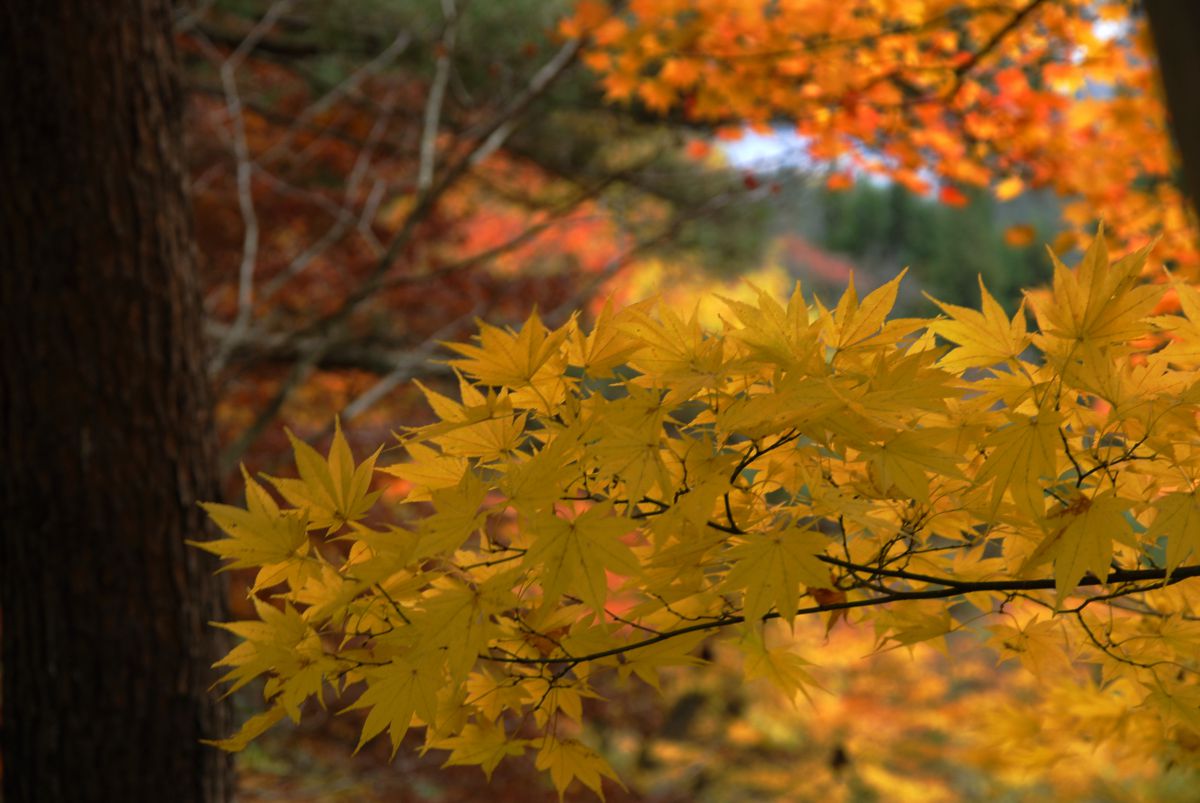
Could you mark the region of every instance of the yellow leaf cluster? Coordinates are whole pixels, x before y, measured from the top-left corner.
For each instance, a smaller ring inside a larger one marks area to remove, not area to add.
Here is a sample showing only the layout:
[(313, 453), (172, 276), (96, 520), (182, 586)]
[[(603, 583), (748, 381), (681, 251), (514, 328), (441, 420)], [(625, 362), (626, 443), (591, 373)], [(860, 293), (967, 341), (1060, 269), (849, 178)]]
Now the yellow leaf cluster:
[[(662, 668), (696, 663), (704, 640), (724, 638), (743, 655), (747, 678), (766, 678), (792, 695), (819, 688), (821, 644), (797, 651), (764, 643), (764, 622), (815, 614), (872, 626), (879, 649), (935, 645), (971, 618), (990, 628), (992, 646), (1036, 675), (1059, 675), (1076, 661), (1094, 664), (1108, 705), (1135, 710), (1148, 746), (1194, 744), (1200, 562), (1200, 350), (1200, 296), (1182, 287), (1183, 315), (1154, 316), (1163, 288), (1137, 284), (1146, 251), (1110, 263), (1099, 237), (1075, 270), (1058, 263), (1050, 292), (1010, 318), (983, 287), (979, 311), (946, 304), (934, 319), (889, 319), (900, 278), (860, 298), (852, 286), (835, 305), (807, 304), (798, 287), (785, 303), (760, 290), (756, 302), (730, 300), (719, 332), (652, 302), (602, 313), (589, 329), (576, 318), (553, 330), (534, 316), (518, 332), (484, 326), (476, 343), (455, 345), (460, 398), (423, 388), (439, 421), (398, 436), (407, 458), (376, 470), (378, 453), (356, 463), (339, 427), (327, 458), (293, 438), (298, 477), (271, 479), (280, 500), (247, 476), (246, 507), (206, 506), (226, 537), (200, 545), (236, 566), (256, 568), (256, 620), (225, 625), (242, 640), (221, 663), (232, 689), (264, 677), (266, 710), (221, 746), (235, 749), (328, 688), (360, 688), (352, 708), (366, 711), (362, 742), (386, 732), (395, 750), (412, 728), (423, 728), (425, 748), (449, 751), (448, 764), (478, 764), (489, 775), (500, 761), (530, 753), (561, 793), (575, 779), (598, 793), (614, 774), (587, 742), (586, 699), (597, 696), (596, 677), (657, 685)], [(379, 505), (371, 475), (403, 482), (408, 494), (398, 506)], [(1043, 613), (1015, 622), (1005, 607), (1019, 597)], [(1149, 333), (1171, 345), (1149, 352), (1137, 343)]]

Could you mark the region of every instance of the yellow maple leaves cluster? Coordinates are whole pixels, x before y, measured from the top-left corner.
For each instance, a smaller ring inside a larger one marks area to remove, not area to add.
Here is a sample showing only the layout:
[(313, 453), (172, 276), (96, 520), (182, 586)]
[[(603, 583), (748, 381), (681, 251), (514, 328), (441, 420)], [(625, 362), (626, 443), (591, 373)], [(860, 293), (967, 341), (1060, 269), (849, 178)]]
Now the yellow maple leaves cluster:
[[(992, 646), (1037, 674), (1082, 661), (1096, 666), (1091, 689), (1121, 688), (1120, 708), (1166, 761), (1193, 762), (1200, 739), (1196, 607), (1200, 600), (1200, 436), (1200, 291), (1180, 285), (1181, 315), (1156, 315), (1163, 288), (1138, 284), (1146, 250), (1111, 263), (1099, 236), (1075, 270), (1056, 262), (1052, 291), (1032, 300), (1033, 329), (1023, 308), (1010, 318), (984, 287), (979, 311), (945, 304), (933, 319), (889, 319), (902, 276), (860, 298), (852, 285), (831, 308), (796, 291), (784, 304), (762, 291), (755, 303), (730, 300), (719, 332), (653, 301), (601, 313), (591, 328), (574, 319), (552, 330), (534, 314), (518, 332), (482, 324), (476, 342), (452, 345), (459, 398), (422, 388), (439, 421), (398, 435), (404, 457), (377, 469), (380, 451), (356, 464), (339, 428), (327, 458), (294, 438), (299, 478), (267, 478), (279, 498), (248, 475), (246, 508), (206, 506), (226, 537), (197, 545), (258, 574), (253, 590), (260, 619), (224, 625), (242, 640), (222, 662), (232, 689), (264, 676), (266, 711), (221, 745), (235, 750), (328, 688), (361, 690), (348, 708), (365, 710), (362, 742), (386, 731), (395, 750), (412, 727), (424, 727), (423, 749), (449, 750), (447, 764), (476, 764), (489, 774), (500, 761), (532, 752), (560, 792), (576, 779), (598, 792), (614, 772), (587, 743), (587, 712), (599, 678), (656, 684), (662, 667), (701, 663), (695, 652), (706, 639), (723, 638), (743, 652), (747, 676), (768, 678), (792, 694), (808, 693), (821, 647), (780, 642), (762, 623), (810, 615), (874, 625), (879, 646), (937, 641), (956, 626), (949, 604), (967, 605), (984, 624), (1015, 602), (1045, 609), (1040, 619), (992, 626)], [(380, 472), (404, 491), (398, 510), (380, 502), (370, 477)], [(1158, 332), (1157, 351), (1137, 345), (1147, 332)]]

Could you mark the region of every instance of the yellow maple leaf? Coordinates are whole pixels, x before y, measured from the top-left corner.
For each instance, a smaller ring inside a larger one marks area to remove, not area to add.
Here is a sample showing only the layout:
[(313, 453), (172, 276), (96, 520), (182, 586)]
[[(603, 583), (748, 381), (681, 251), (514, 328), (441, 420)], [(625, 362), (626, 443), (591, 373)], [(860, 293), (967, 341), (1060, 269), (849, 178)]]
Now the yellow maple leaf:
[[(268, 675), (275, 683), (275, 691), (304, 671), (299, 683), (304, 689), (293, 688), (289, 694), (281, 696), (278, 702), (298, 720), (298, 704), (308, 695), (302, 692), (319, 690), (322, 673), (333, 665), (327, 660), (318, 635), (312, 627), (292, 605), (285, 605), (282, 610), (257, 598), (251, 598), (259, 619), (222, 623), (219, 627), (244, 639), (217, 663), (214, 667), (231, 667), (217, 682), (230, 684), (225, 694), (231, 694), (261, 675)], [(274, 696), (268, 688), (267, 697)]]
[(992, 509), (997, 507), (1004, 492), (1008, 491), (1017, 507), (1026, 514), (1040, 517), (1045, 512), (1045, 500), (1042, 485), (1043, 478), (1057, 478), (1057, 452), (1060, 442), (1059, 426), (1063, 417), (1045, 404), (1036, 415), (1005, 412), (1009, 423), (988, 435), (984, 442), (992, 448), (976, 476), (976, 482), (981, 486), (994, 478)]
[(265, 711), (253, 716), (244, 723), (235, 734), (225, 738), (216, 740), (200, 739), (201, 743), (216, 747), (231, 752), (238, 752), (246, 748), (250, 742), (282, 720), (287, 715), (282, 705), (275, 705)]
[(835, 310), (823, 316), (825, 342), (839, 352), (871, 344), (882, 328), (895, 303), (900, 283), (906, 273), (908, 269), (904, 269), (893, 279), (870, 293), (859, 303), (852, 276)]
[(501, 415), (457, 427), (439, 436), (431, 438), (431, 442), (439, 446), (444, 455), (471, 458), (479, 458), (485, 461), (496, 461), (505, 459), (520, 446), (525, 434), (527, 411), (517, 415)]
[(504, 758), (522, 755), (530, 741), (522, 739), (514, 739), (500, 726), (491, 722), (468, 723), (456, 735), (436, 740), (428, 746), (435, 748), (452, 751), (441, 767), (468, 765), (478, 765), (489, 780), (495, 768)]
[(910, 602), (887, 609), (876, 617), (875, 628), (881, 649), (884, 643), (894, 642), (893, 649), (903, 646), (911, 650), (915, 644), (926, 643), (944, 653), (948, 650), (944, 636), (954, 627), (948, 608), (933, 601), (925, 602)]
[(340, 426), (340, 421), (335, 421), (335, 433), (327, 458), (322, 458), (316, 450), (286, 429), (287, 435), (292, 445), (300, 479), (266, 477), (290, 504), (307, 511), (309, 529), (325, 529), (331, 533), (345, 524), (363, 519), (379, 497), (380, 492), (368, 492), (374, 466), (383, 446), (357, 466)]
[(659, 668), (667, 666), (680, 666), (703, 664), (702, 658), (689, 654), (710, 635), (703, 631), (697, 631), (633, 650), (624, 654), (626, 659), (618, 666), (618, 676), (623, 679), (632, 673), (654, 688), (659, 689)]
[(953, 433), (947, 430), (928, 428), (900, 432), (878, 445), (869, 445), (862, 454), (870, 459), (877, 485), (885, 494), (894, 486), (903, 494), (924, 503), (929, 502), (929, 479), (926, 473), (932, 471), (939, 477), (962, 478), (963, 474), (958, 468), (959, 457), (935, 447)]
[(779, 689), (789, 695), (794, 706), (796, 693), (802, 694), (811, 702), (808, 691), (809, 687), (822, 688), (805, 668), (813, 664), (786, 646), (767, 648), (758, 628), (751, 628), (738, 644), (744, 656), (744, 670), (748, 679), (766, 679)]
[(569, 471), (572, 462), (571, 455), (578, 447), (578, 441), (573, 433), (561, 433), (531, 456), (523, 460), (515, 458), (503, 465), (504, 477), (499, 484), (507, 499), (509, 505), (527, 516), (550, 509), (565, 494), (560, 485), (565, 471)]
[(553, 332), (548, 331), (535, 312), (516, 334), (480, 321), (479, 345), (456, 343), (444, 343), (447, 347), (463, 355), (465, 359), (450, 360), (449, 364), (487, 385), (502, 386), (517, 390), (530, 389), (532, 393), (530, 405), (549, 413), (565, 392), (564, 375), (566, 360), (562, 347), (569, 333), (569, 327), (562, 327)]
[(757, 622), (774, 607), (782, 618), (791, 623), (794, 619), (803, 587), (825, 587), (829, 585), (829, 569), (819, 558), (828, 546), (828, 538), (816, 531), (792, 529), (780, 532), (750, 534), (725, 554), (732, 566), (725, 578), (723, 585), (731, 589), (744, 589), (744, 614), (748, 622)]
[(1110, 264), (1101, 228), (1075, 271), (1068, 268), (1050, 251), (1054, 265), (1053, 290), (1049, 298), (1030, 296), (1043, 336), (1039, 336), (1044, 351), (1059, 361), (1060, 366), (1072, 359), (1081, 359), (1086, 362), (1105, 358), (1096, 351), (1111, 344), (1124, 343), (1146, 333), (1145, 319), (1152, 311), (1163, 292), (1162, 286), (1140, 284), (1139, 279), (1147, 256), (1153, 244)]
[(642, 348), (642, 343), (621, 329), (621, 324), (636, 310), (644, 311), (651, 302), (647, 301), (623, 309), (616, 313), (613, 312), (611, 299), (607, 299), (591, 331), (586, 333), (575, 323), (569, 343), (568, 358), (569, 364), (580, 367), (584, 373), (594, 377), (608, 377), (616, 367), (624, 364)]
[(304, 556), (308, 551), (309, 543), (307, 533), (309, 525), (305, 510), (282, 510), (268, 492), (248, 474), (243, 466), (242, 471), (246, 489), (247, 509), (220, 503), (200, 503), (202, 507), (229, 538), (210, 541), (187, 541), (192, 545), (230, 561), (221, 569), (254, 568), (289, 563)]
[(367, 687), (357, 700), (342, 711), (369, 709), (356, 751), (386, 728), (395, 754), (415, 715), (424, 723), (432, 725), (437, 719), (437, 696), (444, 683), (443, 666), (430, 655), (412, 655), (405, 659), (396, 659), (384, 666), (362, 668), (361, 673)]
[(1166, 539), (1166, 564), (1168, 573), (1174, 570), (1190, 555), (1200, 555), (1200, 505), (1195, 492), (1177, 492), (1168, 494), (1153, 503), (1156, 515), (1145, 537), (1150, 540), (1162, 537)]
[(483, 482), (472, 472), (467, 471), (455, 487), (432, 490), (430, 495), (436, 512), (422, 519), (417, 529), (417, 539), (408, 560), (419, 560), (429, 557), (453, 552), (479, 530), (486, 516), (482, 510), (487, 490)]
[(1131, 502), (1116, 495), (1116, 491), (1108, 490), (1090, 497), (1083, 495), (1076, 498), (1069, 507), (1058, 510), (1046, 522), (1053, 528), (1024, 563), (1022, 573), (1052, 559), (1054, 563), (1055, 585), (1058, 605), (1076, 588), (1081, 578), (1088, 573), (1102, 580), (1107, 578), (1112, 560), (1114, 539), (1131, 543), (1130, 526), (1124, 514), (1131, 507)]
[(955, 372), (974, 367), (989, 367), (1015, 359), (1029, 346), (1030, 339), (1027, 333), (1023, 302), (1011, 320), (987, 290), (980, 276), (981, 311), (944, 303), (930, 297), (951, 319), (934, 321), (930, 327), (935, 333), (958, 345), (939, 361), (939, 366)]
[(575, 739), (560, 739), (547, 735), (536, 759), (536, 768), (543, 770), (548, 770), (561, 802), (564, 793), (571, 781), (577, 779), (603, 799), (601, 778), (606, 777), (616, 782), (624, 788), (623, 784), (604, 758), (590, 748)]
[(420, 603), (421, 614), (412, 625), (417, 635), (417, 650), (440, 651), (446, 663), (450, 678), (455, 683), (464, 681), (475, 664), (479, 653), (484, 650), (488, 637), (496, 628), (493, 616), (512, 607), (516, 599), (512, 590), (521, 580), (516, 571), (499, 572), (481, 583), (468, 584), (454, 578), (441, 577), (427, 590)]
[(1000, 651), (1002, 656), (1015, 655), (1026, 669), (1037, 676), (1050, 677), (1068, 675), (1073, 671), (1071, 659), (1064, 648), (1064, 633), (1062, 623), (1053, 619), (1043, 620), (1035, 616), (1022, 625), (997, 624), (988, 627), (994, 636), (988, 642)]
[(1158, 316), (1152, 319), (1159, 329), (1170, 333), (1171, 341), (1160, 353), (1160, 357), (1177, 365), (1193, 368), (1200, 364), (1200, 290), (1183, 283), (1176, 283), (1173, 288), (1178, 299), (1183, 315)]
[(409, 462), (380, 467), (379, 471), (406, 481), (412, 485), (403, 499), (407, 503), (431, 500), (431, 491), (455, 486), (460, 482), (468, 469), (469, 463), (465, 457), (457, 455), (446, 455), (420, 442), (411, 442), (404, 445), (411, 459)]
[(628, 577), (638, 572), (639, 562), (631, 549), (620, 538), (636, 528), (636, 522), (612, 515), (612, 502), (595, 505), (572, 519), (546, 514), (535, 515), (530, 522), (533, 543), (526, 554), (524, 565), (537, 569), (546, 602), (558, 600), (568, 588), (595, 611), (602, 614), (607, 594), (607, 570)]
[(810, 313), (797, 282), (785, 310), (769, 293), (757, 288), (757, 306), (733, 299), (721, 297), (723, 301), (735, 314), (743, 326), (731, 332), (732, 337), (744, 344), (755, 359), (773, 362), (786, 369), (815, 368), (813, 358), (824, 359), (819, 352), (819, 326), (810, 321)]
[(724, 341), (720, 338), (706, 333), (700, 324), (698, 306), (694, 308), (691, 315), (686, 321), (672, 309), (661, 303), (657, 309), (657, 319), (640, 310), (633, 310), (620, 325), (621, 329), (639, 342), (641, 347), (630, 363), (635, 369), (655, 378), (654, 382), (667, 388), (667, 402), (673, 404), (688, 399), (700, 389), (719, 385), (724, 361)]

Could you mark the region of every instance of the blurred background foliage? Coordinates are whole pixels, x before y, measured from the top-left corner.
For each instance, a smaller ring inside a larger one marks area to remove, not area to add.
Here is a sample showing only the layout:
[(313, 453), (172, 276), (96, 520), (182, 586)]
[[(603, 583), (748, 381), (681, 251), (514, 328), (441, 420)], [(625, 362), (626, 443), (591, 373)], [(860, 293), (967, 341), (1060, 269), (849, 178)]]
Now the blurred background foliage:
[[(700, 129), (631, 105), (608, 105), (570, 43), (554, 32), (571, 5), (564, 0), (297, 0), (203, 0), (181, 9), (178, 26), (189, 95), (188, 144), (225, 466), (231, 489), (239, 465), (274, 472), (288, 459), (285, 425), (311, 441), (327, 436), (339, 410), (358, 451), (386, 441), (392, 429), (429, 420), (412, 380), (450, 390), (437, 341), (467, 337), (477, 316), (498, 324), (520, 321), (536, 308), (554, 324), (578, 308), (591, 315), (609, 296), (622, 303), (653, 294), (690, 308), (704, 292), (745, 293), (744, 278), (783, 294), (797, 281), (829, 301), (850, 279), (866, 289), (911, 266), (901, 303), (905, 312), (931, 313), (922, 291), (954, 304), (974, 305), (980, 274), (1005, 306), (1015, 310), (1023, 288), (1046, 280), (1050, 266), (1042, 244), (1060, 240), (1059, 199), (1032, 193), (1002, 204), (981, 191), (950, 207), (891, 183), (865, 181), (838, 191), (827, 188), (828, 167), (783, 159), (764, 166), (727, 131)], [(1117, 756), (1088, 754), (1085, 734), (1045, 733), (1019, 718), (1021, 700), (1036, 694), (973, 636), (957, 636), (952, 660), (933, 646), (876, 651), (873, 634), (846, 623), (798, 622), (797, 637), (821, 644), (823, 695), (791, 702), (765, 687), (744, 686), (741, 673), (719, 649), (710, 656), (716, 671), (678, 671), (659, 692), (646, 688), (592, 702), (592, 737), (630, 786), (607, 789), (613, 801), (1194, 800), (1191, 782)], [(353, 756), (357, 722), (313, 709), (300, 726), (280, 729), (238, 757), (242, 801), (383, 801), (554, 800), (556, 796), (531, 761), (502, 764), (489, 787), (478, 769), (438, 768), (445, 756), (402, 750), (393, 760), (379, 743)], [(1078, 762), (1039, 764), (1037, 741), (1079, 739)], [(246, 613), (246, 578), (234, 577), (230, 599), (235, 615)]]

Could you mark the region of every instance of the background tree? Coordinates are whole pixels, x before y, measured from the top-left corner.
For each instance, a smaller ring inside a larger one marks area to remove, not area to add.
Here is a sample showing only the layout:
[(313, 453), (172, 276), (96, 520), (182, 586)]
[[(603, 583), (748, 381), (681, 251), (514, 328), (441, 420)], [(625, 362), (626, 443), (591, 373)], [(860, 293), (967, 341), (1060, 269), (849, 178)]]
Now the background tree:
[[(834, 186), (845, 186), (857, 172), (882, 175), (921, 192), (935, 191), (945, 203), (963, 204), (965, 187), (993, 185), (997, 198), (1008, 199), (1029, 188), (1050, 188), (1068, 200), (1063, 214), (1078, 234), (1090, 228), (1098, 217), (1110, 223), (1109, 236), (1131, 248), (1160, 236), (1157, 255), (1190, 272), (1200, 267), (1194, 219), (1178, 176), (1144, 12), (1148, 12), (1164, 48), (1167, 95), (1181, 137), (1189, 137), (1194, 113), (1186, 98), (1197, 68), (1186, 42), (1196, 23), (1185, 3), (1130, 4), (1121, 0), (931, 0), (904, 4), (862, 0), (835, 5), (809, 0), (750, 7), (726, 0), (616, 5), (584, 0), (569, 30), (590, 33), (594, 45), (582, 58), (601, 75), (608, 98), (669, 114), (695, 124), (790, 121), (807, 140), (811, 157), (844, 167), (830, 178)], [(1194, 158), (1189, 144), (1183, 158)]]
[[(1110, 236), (1132, 245), (1163, 233), (1160, 255), (1190, 265), (1194, 233), (1178, 192), (1141, 17), (1122, 3), (1059, 0), (888, 4), (862, 0), (832, 12), (821, 2), (787, 3), (762, 14), (724, 2), (654, 4), (412, 2), (323, 6), (294, 0), (207, 3), (178, 22), (189, 66), (193, 170), (225, 479), (234, 480), (239, 459), (264, 468), (287, 450), (278, 419), (310, 433), (323, 432), (334, 409), (381, 434), (395, 415), (411, 414), (418, 397), (406, 379), (431, 372), (421, 365), (438, 338), (461, 335), (473, 315), (518, 322), (535, 303), (554, 319), (647, 256), (700, 257), (730, 273), (760, 257), (767, 239), (762, 201), (780, 206), (770, 184), (683, 156), (681, 146), (702, 143), (720, 125), (795, 123), (834, 187), (845, 184), (854, 164), (957, 206), (988, 181), (1001, 201), (1033, 188), (1064, 194), (1068, 225), (1078, 233), (1108, 218)], [(984, 268), (1019, 266), (1032, 277), (1050, 270), (1039, 252), (1016, 259), (998, 254)], [(970, 290), (970, 269), (933, 276), (927, 284), (941, 291)], [(1044, 211), (1036, 203), (1009, 223), (1021, 243), (1038, 239), (1030, 222)], [(893, 251), (926, 267), (930, 245)], [(997, 281), (1004, 299), (1021, 283)]]
[(6, 352), (0, 364), (0, 416), (5, 457), (0, 474), (4, 798), (9, 801), (224, 801), (232, 785), (228, 761), (198, 740), (226, 730), (225, 706), (208, 692), (213, 638), (207, 624), (221, 608), (210, 565), (183, 542), (205, 530), (197, 501), (215, 495), (216, 466), (182, 146), (181, 105), (171, 31), (171, 5), (165, 0), (123, 0), (111, 3), (64, 0), (33, 4), (8, 2), (0, 6), (0, 78), (9, 111), (0, 145), (0, 337)]
[(1200, 119), (1194, 99), (1196, 82), (1200, 77), (1200, 56), (1193, 45), (1200, 32), (1200, 11), (1195, 4), (1177, 0), (1142, 0), (1149, 20), (1164, 93), (1170, 113), (1170, 123), (1182, 163), (1187, 192), (1193, 205), (1200, 204)]
[(548, 37), (570, 6), (566, 2), (497, 4), (423, 2), (383, 3), (218, 2), (179, 23), (191, 90), (191, 156), (218, 409), (226, 475), (235, 478), (238, 460), (263, 468), (287, 445), (276, 421), (319, 433), (338, 409), (348, 421), (370, 412), (355, 428), (383, 430), (417, 400), (408, 378), (440, 381), (424, 363), (439, 339), (463, 333), (474, 315), (518, 322), (536, 305), (551, 318), (561, 318), (641, 258), (684, 254), (730, 273), (762, 252), (761, 210), (769, 188), (747, 188), (732, 170), (687, 158), (681, 147), (685, 135), (654, 120), (639, 120), (606, 105), (577, 59), (584, 40)]

